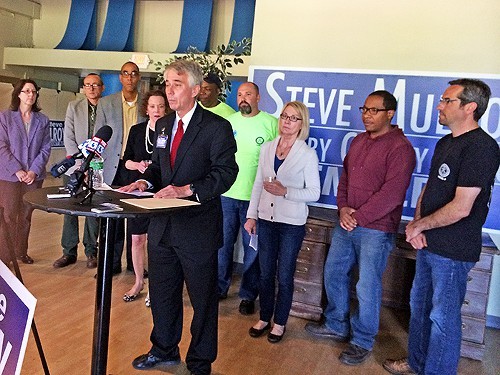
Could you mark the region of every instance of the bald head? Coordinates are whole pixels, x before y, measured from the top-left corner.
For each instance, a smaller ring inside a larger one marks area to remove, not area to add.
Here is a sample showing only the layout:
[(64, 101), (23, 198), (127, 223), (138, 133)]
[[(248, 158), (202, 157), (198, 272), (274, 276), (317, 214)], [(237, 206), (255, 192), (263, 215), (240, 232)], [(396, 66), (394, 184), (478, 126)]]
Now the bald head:
[(237, 99), (237, 103), (239, 110), (244, 117), (253, 117), (259, 113), (258, 104), (260, 100), (259, 89), (255, 83), (251, 82), (245, 82), (238, 87)]

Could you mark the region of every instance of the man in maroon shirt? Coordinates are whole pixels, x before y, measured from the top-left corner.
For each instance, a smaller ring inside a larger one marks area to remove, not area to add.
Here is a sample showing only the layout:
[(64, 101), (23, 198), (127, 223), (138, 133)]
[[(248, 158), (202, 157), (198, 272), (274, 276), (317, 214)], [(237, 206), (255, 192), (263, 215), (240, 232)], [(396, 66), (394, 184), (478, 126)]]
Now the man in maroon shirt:
[[(349, 365), (356, 365), (364, 362), (372, 350), (375, 337), (378, 332), (382, 290), (382, 277), (400, 222), (404, 199), (416, 161), (415, 153), (411, 144), (397, 125), (390, 125), (396, 110), (397, 102), (394, 96), (388, 92), (380, 90), (370, 94), (360, 110), (366, 131), (356, 136), (353, 140), (343, 164), (344, 168), (339, 182), (337, 200), (339, 216), (339, 224), (335, 229), (326, 263), (324, 280), (328, 303), (324, 312), (325, 320), (324, 324), (308, 323), (305, 327), (307, 331), (315, 335), (341, 342), (349, 341), (349, 345), (341, 354), (339, 358), (342, 363)], [(356, 293), (359, 307), (355, 310), (350, 312), (350, 285), (352, 269), (357, 265), (359, 269), (359, 280), (356, 285)]]

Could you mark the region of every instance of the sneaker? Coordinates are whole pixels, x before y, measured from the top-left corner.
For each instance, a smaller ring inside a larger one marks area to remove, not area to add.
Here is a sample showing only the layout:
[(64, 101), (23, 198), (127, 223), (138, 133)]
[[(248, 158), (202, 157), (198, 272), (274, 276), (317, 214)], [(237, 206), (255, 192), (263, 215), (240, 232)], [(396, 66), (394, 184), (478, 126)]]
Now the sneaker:
[(240, 303), (239, 308), (239, 312), (243, 315), (250, 315), (254, 313), (255, 311), (255, 302), (250, 300), (242, 300)]
[(346, 342), (348, 341), (348, 337), (340, 335), (331, 330), (323, 324), (313, 323), (315, 322), (310, 322), (305, 325), (305, 330), (314, 335), (319, 337), (331, 339), (337, 342)]
[(407, 357), (402, 359), (396, 360), (387, 359), (383, 364), (384, 369), (391, 373), (391, 374), (400, 375), (416, 375), (417, 373), (412, 370), (408, 363)]
[(343, 364), (350, 365), (357, 365), (363, 363), (367, 359), (371, 352), (371, 350), (368, 350), (351, 343), (350, 343), (347, 348), (340, 354), (339, 359)]

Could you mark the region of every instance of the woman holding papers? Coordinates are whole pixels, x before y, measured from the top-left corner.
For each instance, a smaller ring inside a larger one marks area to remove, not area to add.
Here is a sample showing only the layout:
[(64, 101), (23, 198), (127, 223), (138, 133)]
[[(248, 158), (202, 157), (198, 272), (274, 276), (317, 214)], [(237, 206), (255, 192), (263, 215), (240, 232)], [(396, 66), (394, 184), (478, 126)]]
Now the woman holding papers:
[[(279, 136), (274, 140), (263, 145), (260, 153), (258, 169), (253, 188), (245, 228), (250, 235), (257, 233), (257, 218), (258, 220), (258, 240), (259, 262), (261, 272), (259, 284), (260, 306), (260, 320), (249, 331), (250, 337), (260, 337), (271, 328), (271, 319), (274, 315), (274, 324), (267, 337), (269, 342), (278, 343), (283, 337), (293, 297), (293, 279), (296, 261), (305, 233), (305, 225), (308, 214), (307, 202), (317, 201), (320, 196), (320, 182), (318, 168), (318, 158), (315, 151), (304, 142), (309, 136), (309, 111), (303, 103), (295, 101), (285, 104), (279, 119)], [(278, 292), (275, 298), (275, 282), (277, 276), (278, 282)]]
[[(126, 147), (123, 158), (125, 162), (125, 166), (129, 171), (129, 182), (137, 181), (149, 166), (151, 157), (154, 147), (154, 136), (156, 121), (160, 118), (171, 112), (164, 92), (159, 90), (155, 90), (150, 92), (146, 95), (142, 104), (141, 110), (149, 119), (148, 121), (132, 126), (128, 138)], [(123, 299), (126, 302), (134, 301), (143, 289), (144, 285), (144, 267), (147, 232), (149, 224), (149, 219), (145, 218), (139, 218), (135, 219), (128, 219), (127, 224), (127, 229), (132, 235), (132, 259), (135, 276), (135, 282), (131, 289), (124, 294)]]
[(3, 217), (0, 226), (0, 257), (8, 264), (9, 259), (7, 237), (10, 237), (11, 243), (19, 260), (26, 264), (32, 264), (33, 260), (27, 253), (32, 213), (33, 209), (29, 204), (23, 202), (22, 196), (27, 192), (41, 187), (46, 174), (46, 165), (48, 161), (51, 149), (49, 122), (48, 117), (42, 114), (38, 105), (39, 88), (35, 82), (29, 79), (21, 79), (14, 86), (10, 108), (0, 114), (0, 211)]

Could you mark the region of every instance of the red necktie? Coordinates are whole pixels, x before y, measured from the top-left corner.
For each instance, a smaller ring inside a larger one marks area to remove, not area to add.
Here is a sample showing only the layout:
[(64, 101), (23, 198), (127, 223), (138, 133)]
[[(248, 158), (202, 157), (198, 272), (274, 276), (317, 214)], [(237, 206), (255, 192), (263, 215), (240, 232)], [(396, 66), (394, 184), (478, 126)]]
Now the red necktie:
[(173, 169), (175, 162), (177, 152), (181, 141), (184, 134), (183, 123), (181, 119), (180, 119), (178, 123), (178, 125), (176, 133), (173, 140), (171, 148), (170, 163), (172, 169)]

